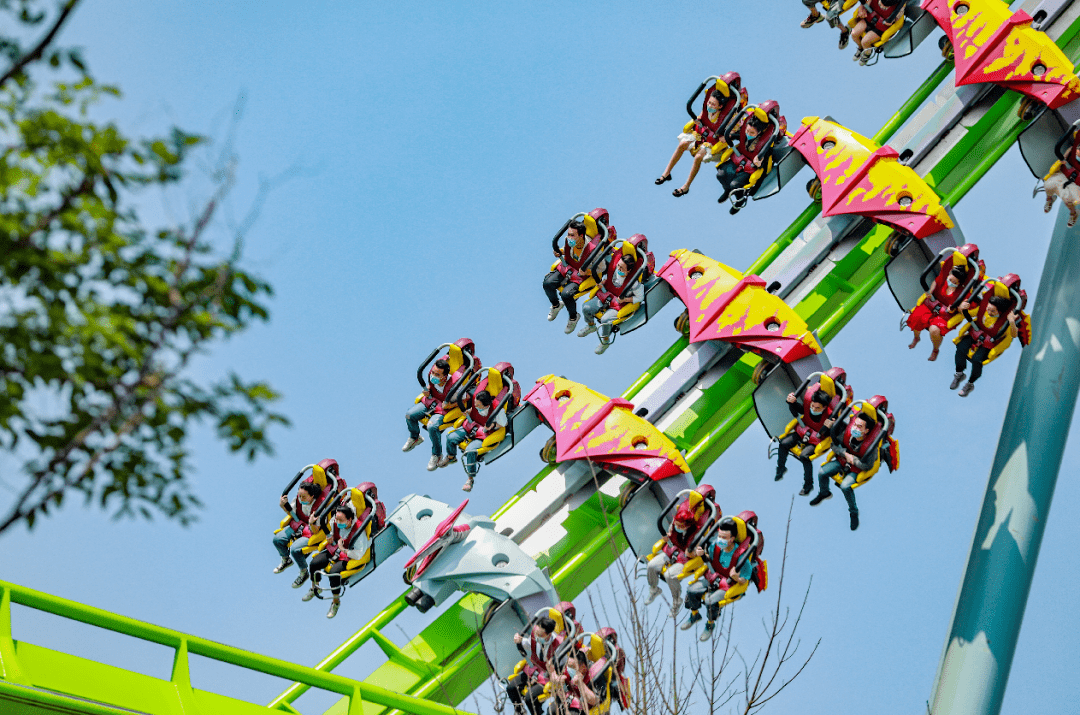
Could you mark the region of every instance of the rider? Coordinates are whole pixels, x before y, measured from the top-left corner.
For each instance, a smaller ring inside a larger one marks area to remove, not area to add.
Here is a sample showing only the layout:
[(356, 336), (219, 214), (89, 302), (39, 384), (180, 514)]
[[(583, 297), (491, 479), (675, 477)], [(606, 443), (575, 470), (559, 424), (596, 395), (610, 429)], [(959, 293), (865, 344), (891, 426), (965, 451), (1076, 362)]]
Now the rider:
[[(809, 9), (809, 16), (799, 26), (806, 29), (823, 20), (827, 20), (829, 25), (840, 29), (839, 50), (847, 48), (851, 30), (837, 19), (839, 14), (847, 9), (843, 4), (843, 0), (802, 0), (803, 4)], [(838, 13), (834, 10), (835, 16), (828, 13), (833, 3), (837, 5)], [(824, 15), (818, 11), (816, 6), (820, 3), (826, 12)]]
[[(856, 46), (856, 53), (852, 59), (865, 66), (874, 53), (875, 45), (883, 39), (888, 39), (902, 27), (906, 0), (858, 0), (859, 7), (849, 23), (852, 24), (852, 38)], [(845, 0), (844, 10), (854, 4), (855, 0)]]
[[(975, 383), (982, 374), (983, 366), (995, 344), (995, 337), (989, 334), (988, 330), (996, 325), (1003, 311), (1009, 311), (1006, 318), (1009, 324), (1004, 337), (1009, 339), (1016, 338), (1019, 334), (1018, 322), (1022, 316), (1015, 310), (1010, 310), (1012, 305), (1009, 299), (995, 295), (989, 299), (982, 316), (973, 317), (967, 312), (971, 307), (971, 302), (964, 301), (959, 307), (974, 327), (958, 338), (955, 359), (956, 370), (949, 389), (956, 389), (964, 379), (967, 365), (970, 358), (971, 366), (971, 376), (960, 390), (959, 395), (965, 397), (972, 392)], [(974, 322), (979, 318), (979, 324)], [(974, 347), (974, 352), (969, 355)]]
[(601, 696), (594, 688), (589, 678), (589, 660), (585, 651), (574, 648), (569, 655), (565, 668), (561, 673), (555, 671), (554, 664), (550, 664), (549, 675), (554, 697), (551, 711), (563, 715), (588, 715), (602, 700)]
[(355, 510), (349, 505), (342, 505), (336, 509), (332, 523), (332, 531), (309, 564), (309, 573), (312, 579), (312, 586), (301, 600), (308, 601), (315, 596), (315, 573), (324, 569), (328, 571), (333, 600), (326, 618), (334, 618), (339, 610), (341, 590), (340, 586), (341, 572), (362, 565), (370, 559), (371, 536), (368, 529), (364, 529), (363, 519), (357, 519)]
[(1044, 188), (1046, 196), (1044, 211), (1049, 212), (1052, 208), (1055, 198), (1060, 197), (1069, 211), (1068, 227), (1074, 226), (1078, 217), (1077, 205), (1080, 204), (1080, 186), (1076, 183), (1080, 176), (1080, 134), (1075, 127), (1069, 130), (1055, 146), (1055, 152), (1059, 158), (1044, 178)]
[(753, 572), (752, 558), (747, 557), (737, 569), (737, 559), (733, 562), (738, 542), (738, 525), (732, 517), (725, 517), (719, 522), (716, 533), (706, 548), (708, 572), (705, 577), (697, 580), (688, 587), (686, 606), (690, 611), (690, 618), (679, 627), (686, 631), (702, 619), (699, 610), (704, 599), (706, 603), (708, 619), (700, 637), (700, 641), (709, 641), (713, 636), (720, 609), (720, 603), (730, 590), (741, 589), (734, 594), (745, 592)]
[(415, 403), (406, 413), (406, 421), (410, 437), (402, 448), (402, 452), (408, 452), (424, 441), (420, 433), (421, 419), (425, 416), (429, 417), (426, 427), (432, 441), (431, 455), (427, 467), (428, 471), (434, 471), (437, 467), (442, 454), (441, 428), (446, 412), (454, 406), (447, 400), (453, 386), (450, 380), (449, 361), (441, 358), (436, 360), (428, 375), (428, 383), (419, 402)]
[(274, 569), (274, 573), (280, 573), (287, 569), (295, 560), (301, 571), (293, 587), (299, 587), (307, 578), (306, 559), (301, 550), (306, 544), (311, 531), (304, 533), (317, 503), (321, 502), (323, 488), (312, 481), (304, 481), (299, 485), (294, 503), (290, 504), (287, 495), (281, 495), (279, 505), (288, 515), (290, 519), (289, 523), (273, 537), (273, 545), (281, 557), (281, 563)]
[[(551, 305), (548, 315), (548, 321), (553, 321), (564, 304), (567, 309), (569, 319), (564, 332), (568, 334), (574, 330), (580, 318), (576, 306), (575, 297), (581, 289), (582, 278), (587, 278), (581, 271), (581, 263), (588, 253), (588, 243), (587, 230), (583, 221), (575, 220), (570, 223), (567, 229), (566, 245), (561, 253), (556, 250), (555, 255), (560, 259), (560, 263), (544, 278), (543, 289)], [(604, 261), (600, 270), (607, 267)]]
[[(633, 255), (621, 254), (617, 262), (614, 271), (605, 277), (599, 293), (584, 304), (583, 309), (586, 325), (577, 333), (577, 337), (584, 337), (598, 330), (597, 319), (602, 326), (609, 326), (632, 305), (640, 305), (644, 300), (644, 284), (639, 280), (634, 280), (630, 287), (623, 287), (629, 276), (633, 276), (638, 266), (637, 258)], [(602, 354), (611, 343), (601, 342), (595, 350), (596, 354)]]
[[(505, 433), (507, 418), (504, 410), (491, 414), (494, 399), (487, 390), (481, 390), (473, 397), (473, 404), (463, 424), (448, 435), (446, 441), (447, 455), (440, 459), (438, 466), (444, 467), (457, 461), (457, 449), (463, 442), (466, 446), (465, 462), (467, 469), (470, 465), (475, 465), (477, 457), (476, 452), (488, 440), (495, 442), (499, 441)], [(468, 472), (467, 480), (462, 489), (467, 492), (471, 491), (474, 485), (475, 472)], [(470, 446), (472, 440), (478, 440), (477, 444)]]
[(741, 88), (741, 78), (736, 72), (728, 72), (707, 92), (702, 113), (685, 125), (683, 133), (678, 135), (679, 143), (668, 164), (663, 175), (653, 182), (659, 185), (671, 180), (671, 171), (687, 150), (693, 157), (693, 164), (685, 184), (672, 192), (677, 198), (687, 193), (702, 164), (716, 161), (727, 146), (724, 136), (724, 129), (736, 111), (745, 106), (748, 97), (746, 90)]
[(716, 176), (724, 191), (717, 201), (722, 204), (734, 193), (736, 201), (728, 211), (733, 215), (743, 208), (771, 167), (771, 151), (773, 144), (786, 133), (786, 119), (779, 114), (779, 104), (772, 99), (754, 107), (748, 107), (727, 133), (729, 148), (724, 152)]
[(515, 633), (513, 640), (518, 649), (526, 658), (524, 667), (507, 680), (507, 696), (514, 705), (515, 715), (522, 715), (527, 705), (529, 712), (536, 714), (540, 712), (539, 697), (544, 691), (544, 685), (547, 680), (545, 675), (548, 662), (554, 659), (556, 651), (563, 641), (562, 637), (556, 634), (557, 623), (552, 618), (545, 616), (538, 619), (532, 630), (530, 635), (523, 636), (519, 633)]
[[(775, 481), (781, 480), (786, 472), (786, 463), (790, 450), (797, 445), (807, 445), (812, 446), (820, 443), (828, 434), (828, 430), (833, 424), (835, 415), (828, 409), (832, 398), (824, 390), (818, 389), (813, 394), (805, 412), (795, 392), (789, 393), (786, 399), (791, 413), (800, 423), (779, 440), (778, 459), (775, 477)], [(807, 496), (813, 488), (813, 455), (801, 449), (796, 457), (803, 465), (804, 481), (800, 496)], [(838, 404), (837, 409), (843, 406)]]
[(965, 269), (957, 265), (949, 273), (944, 285), (939, 287), (935, 286), (911, 312), (906, 320), (906, 324), (914, 333), (913, 341), (909, 344), (909, 349), (914, 349), (921, 339), (921, 330), (928, 329), (933, 348), (928, 360), (933, 362), (937, 359), (943, 338), (952, 328), (949, 323), (959, 310), (951, 307), (964, 289), (967, 276)]
[(647, 606), (660, 594), (659, 579), (662, 570), (672, 595), (672, 616), (677, 615), (682, 604), (680, 576), (689, 561), (694, 558), (701, 558), (706, 550), (699, 545), (695, 547), (691, 554), (687, 553), (701, 532), (708, 514), (704, 504), (699, 502), (697, 508), (691, 507), (689, 499), (678, 507), (669, 530), (654, 549), (657, 553), (647, 562), (647, 581), (650, 589), (643, 604)]
[(869, 446), (867, 438), (877, 424), (876, 420), (864, 412), (859, 411), (851, 420), (841, 439), (832, 443), (831, 448), (837, 459), (825, 463), (819, 472), (819, 492), (809, 503), (813, 507), (832, 497), (829, 484), (835, 474), (845, 473), (840, 488), (848, 504), (851, 530), (856, 530), (859, 524), (858, 511), (853, 489), (859, 474), (871, 469), (875, 464), (877, 455), (864, 454)]

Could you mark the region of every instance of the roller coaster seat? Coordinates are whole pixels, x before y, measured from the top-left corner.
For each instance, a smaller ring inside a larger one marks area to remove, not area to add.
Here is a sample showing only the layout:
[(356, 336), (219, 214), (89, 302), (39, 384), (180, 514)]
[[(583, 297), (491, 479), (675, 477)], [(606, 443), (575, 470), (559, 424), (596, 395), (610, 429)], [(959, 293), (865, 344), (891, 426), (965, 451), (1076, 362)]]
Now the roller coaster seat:
[[(829, 419), (835, 419), (843, 408), (852, 402), (852, 391), (846, 382), (846, 371), (842, 368), (834, 367), (823, 373), (814, 373), (807, 380), (808, 385), (801, 391), (801, 400), (802, 414), (800, 418), (791, 419), (780, 440), (795, 432), (800, 441), (790, 448), (790, 453), (799, 458), (804, 456), (812, 461), (827, 452), (831, 444), (831, 436), (823, 421)], [(823, 413), (816, 417), (810, 412), (814, 396), (820, 390), (830, 397)]]
[[(985, 264), (979, 257), (979, 250), (976, 244), (966, 244), (958, 248), (943, 250), (924, 272), (921, 281), (926, 291), (919, 299), (912, 313), (913, 317), (922, 305), (926, 307), (920, 313), (925, 312), (927, 321), (937, 318), (944, 324), (943, 335), (964, 320), (958, 306), (973, 293), (985, 276)], [(949, 299), (946, 293), (948, 279), (954, 268), (960, 268), (964, 273), (961, 282), (962, 289), (956, 295)], [(928, 284), (927, 279), (936, 266), (938, 270), (932, 284)]]
[[(438, 349), (418, 368), (418, 379), (421, 385), (427, 389), (428, 394), (421, 393), (414, 402), (424, 404), (429, 413), (420, 419), (421, 424), (426, 425), (433, 414), (440, 414), (444, 415), (440, 431), (446, 431), (463, 415), (460, 409), (454, 402), (455, 393), (468, 378), (483, 367), (481, 361), (475, 354), (475, 344), (470, 338), (462, 338), (447, 346), (447, 353), (441, 357), (449, 363), (449, 374), (445, 387), (435, 388), (430, 381), (430, 369), (427, 383), (422, 376), (425, 368), (435, 362)], [(443, 402), (450, 402), (452, 406), (448, 409), (443, 408)]]
[[(753, 582), (759, 592), (766, 590), (768, 583), (767, 562), (761, 558), (764, 546), (764, 535), (758, 527), (758, 518), (755, 512), (747, 510), (736, 516), (723, 518), (717, 526), (717, 530), (722, 528), (735, 534), (736, 544), (727, 567), (723, 567), (720, 557), (723, 548), (718, 540), (711, 543), (703, 573), (709, 586), (711, 598), (706, 596), (706, 602), (721, 607), (725, 606), (741, 598)], [(752, 564), (750, 578), (744, 583), (733, 582), (730, 578), (729, 569), (734, 568), (738, 573), (748, 561)]]
[[(551, 618), (555, 623), (555, 630), (552, 635), (556, 651), (565, 642), (569, 639), (574, 639), (582, 635), (583, 629), (576, 619), (576, 609), (572, 602), (563, 601), (555, 606), (537, 611), (525, 626), (519, 633), (522, 637), (531, 636), (535, 625), (543, 617)], [(535, 677), (541, 685), (547, 683), (546, 663), (538, 661), (534, 654), (525, 653), (523, 647), (519, 644), (518, 649), (525, 657), (514, 667), (513, 676), (523, 672), (529, 677)]]
[[(551, 271), (557, 271), (568, 281), (576, 284), (578, 289), (574, 299), (588, 295), (597, 285), (591, 270), (599, 261), (609, 245), (617, 239), (616, 229), (609, 225), (610, 217), (606, 209), (598, 208), (586, 213), (580, 213), (571, 218), (553, 241), (553, 247), (561, 255), (561, 259), (552, 264)], [(574, 258), (568, 241), (560, 241), (561, 236), (575, 219), (580, 219), (585, 226), (586, 242), (581, 254), (578, 258)]]
[[(1020, 286), (1020, 278), (1012, 273), (994, 280), (984, 280), (976, 290), (972, 302), (977, 309), (973, 317), (969, 311), (963, 312), (966, 320), (953, 342), (958, 344), (969, 333), (974, 337), (967, 357), (972, 358), (979, 347), (989, 347), (989, 353), (983, 364), (988, 364), (997, 358), (1011, 345), (1013, 338), (1010, 333), (1007, 317), (1014, 310), (1020, 315), (1017, 322), (1018, 338), (1023, 347), (1030, 343), (1030, 318), (1024, 311), (1027, 300), (1027, 294)], [(993, 298), (1008, 300), (1008, 308), (1003, 310), (990, 306)], [(988, 313), (999, 312), (997, 316), (988, 315)]]
[[(285, 497), (292, 489), (306, 483), (319, 485), (321, 492), (312, 505), (308, 525), (294, 520), (287, 514), (274, 533), (279, 533), (289, 526), (293, 527), (294, 536), (289, 542), (290, 546), (297, 538), (308, 537), (308, 543), (301, 551), (305, 554), (309, 554), (316, 550), (326, 537), (326, 521), (338, 497), (347, 490), (347, 484), (340, 476), (338, 463), (333, 459), (323, 459), (319, 463), (304, 467), (288, 485), (284, 493)], [(299, 496), (293, 498), (293, 508), (297, 513), (300, 509)], [(304, 473), (310, 468), (311, 474), (303, 478)]]
[[(891, 473), (899, 468), (899, 449), (898, 442), (892, 435), (895, 425), (893, 415), (888, 412), (888, 402), (884, 396), (876, 395), (868, 400), (858, 400), (848, 407), (833, 426), (832, 433), (834, 443), (840, 436), (840, 442), (846, 450), (861, 460), (871, 465), (865, 470), (855, 472), (845, 460), (837, 460), (841, 468), (832, 478), (840, 486), (848, 474), (854, 474), (857, 478), (851, 488), (856, 488), (869, 481), (877, 472), (884, 461)], [(874, 421), (869, 431), (862, 439), (857, 449), (850, 448), (852, 436), (852, 422), (860, 414)], [(826, 462), (836, 459), (835, 453), (829, 453)]]
[[(848, 22), (849, 27), (854, 28), (861, 21), (865, 20), (868, 29), (878, 33), (881, 38), (872, 45), (879, 52), (883, 47), (904, 25), (904, 11), (906, 4), (905, 0), (898, 0), (892, 5), (888, 5), (880, 0), (857, 0), (860, 7), (851, 17)], [(845, 8), (855, 4), (854, 0), (848, 0), (845, 4)]]
[[(702, 144), (708, 145), (712, 154), (721, 153), (726, 146), (724, 131), (738, 115), (739, 110), (745, 107), (748, 101), (748, 91), (741, 86), (741, 76), (735, 72), (729, 72), (721, 77), (712, 77), (706, 81), (705, 86), (712, 82), (703, 99), (700, 112), (695, 116), (689, 111), (689, 107), (701, 89), (691, 99), (688, 105), (688, 111), (693, 117), (683, 128), (684, 133), (694, 134), (698, 139), (690, 149), (692, 153), (696, 153)], [(720, 105), (716, 121), (710, 121), (707, 109), (709, 100), (715, 96)]]
[[(668, 504), (657, 519), (657, 528), (665, 536), (656, 542), (646, 560), (650, 560), (661, 553), (665, 554), (672, 563), (684, 563), (701, 560), (690, 553), (696, 546), (703, 545), (712, 528), (723, 514), (716, 502), (716, 491), (710, 484), (700, 484), (694, 489), (680, 491)], [(676, 523), (689, 525), (685, 532), (678, 532), (675, 528)], [(697, 565), (684, 567), (684, 574), (689, 575)], [(670, 526), (665, 529), (664, 523), (674, 510)]]

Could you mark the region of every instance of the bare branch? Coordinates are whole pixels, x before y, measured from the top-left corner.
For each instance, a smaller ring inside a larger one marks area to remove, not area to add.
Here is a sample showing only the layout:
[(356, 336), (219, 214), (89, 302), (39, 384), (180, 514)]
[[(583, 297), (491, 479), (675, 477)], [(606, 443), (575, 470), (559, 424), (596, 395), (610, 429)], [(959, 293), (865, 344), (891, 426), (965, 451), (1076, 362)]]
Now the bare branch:
[(79, 1), (80, 0), (68, 0), (49, 31), (35, 47), (18, 59), (0, 79), (0, 87), (17, 75), (29, 64), (40, 59), (46, 49), (50, 44)]

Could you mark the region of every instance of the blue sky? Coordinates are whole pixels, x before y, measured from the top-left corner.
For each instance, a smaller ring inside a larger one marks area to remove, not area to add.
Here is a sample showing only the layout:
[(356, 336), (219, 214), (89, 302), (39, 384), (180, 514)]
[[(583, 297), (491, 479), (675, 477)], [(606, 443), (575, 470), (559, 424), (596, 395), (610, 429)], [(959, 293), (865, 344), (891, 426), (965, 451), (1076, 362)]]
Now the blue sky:
[[(460, 498), (461, 470), (424, 471), (425, 449), (402, 456), (403, 414), (416, 392), (415, 366), (435, 344), (468, 335), (486, 362), (511, 361), (524, 388), (545, 373), (563, 374), (609, 395), (618, 394), (672, 342), (675, 307), (598, 358), (592, 339), (578, 340), (543, 320), (548, 308), (539, 284), (550, 263), (549, 237), (570, 213), (603, 205), (621, 234), (645, 233), (659, 261), (673, 248), (699, 248), (719, 261), (744, 269), (806, 205), (805, 173), (783, 192), (732, 217), (716, 203), (717, 185), (705, 169), (683, 199), (670, 196), (689, 168), (684, 160), (670, 185), (654, 187), (685, 121), (684, 101), (704, 77), (737, 69), (754, 102), (774, 97), (793, 128), (803, 116), (828, 114), (861, 134), (872, 135), (940, 61), (931, 41), (911, 57), (860, 69), (823, 26), (802, 31), (803, 6), (791, 0), (748, 3), (546, 3), (542, 7), (503, 3), (133, 3), (99, 0), (80, 6), (61, 40), (81, 46), (98, 79), (119, 84), (126, 96), (98, 110), (131, 132), (159, 132), (174, 124), (222, 139), (240, 96), (245, 104), (235, 135), (240, 180), (217, 227), (225, 244), (229, 217), (243, 217), (263, 180), (292, 170), (291, 178), (273, 190), (246, 242), (246, 263), (275, 286), (271, 321), (220, 347), (193, 368), (209, 380), (232, 370), (267, 379), (286, 396), (280, 404), (295, 426), (274, 434), (277, 456), (251, 465), (226, 453), (207, 429), (195, 437), (192, 479), (207, 507), (190, 529), (163, 522), (114, 522), (73, 502), (34, 529), (6, 535), (0, 576), (20, 584), (254, 651), (313, 665), (402, 590), (396, 559), (353, 590), (334, 621), (287, 586), (292, 575), (275, 576), (271, 532), (280, 516), (276, 495), (302, 465), (334, 456), (348, 482), (375, 481), (389, 506), (411, 491), (456, 503)], [(823, 643), (809, 670), (776, 701), (775, 712), (799, 705), (803, 715), (851, 711), (916, 712), (929, 696), (1015, 371), (1018, 347), (991, 365), (969, 399), (949, 392), (950, 352), (927, 364), (928, 341), (909, 353), (896, 304), (884, 289), (827, 348), (833, 363), (846, 367), (858, 397), (886, 394), (897, 420), (902, 466), (859, 491), (862, 527), (852, 535), (840, 498), (812, 510), (796, 498), (786, 588), (796, 594), (815, 576), (801, 633)], [(1035, 701), (1051, 712), (1072, 704), (1071, 663), (1080, 661), (1071, 597), (1080, 586), (1074, 555), (1080, 527), (1061, 510), (1079, 499), (1075, 439), (1066, 454), (1005, 702), (1005, 713)], [(1034, 180), (1013, 148), (956, 209), (958, 221), (995, 276), (1015, 271), (1034, 298), (1052, 222), (1030, 197)], [(727, 512), (755, 509), (771, 541), (767, 557), (778, 559), (785, 514), (798, 478), (773, 483), (764, 432), (756, 424), (706, 473)], [(17, 608), (15, 637), (167, 678), (169, 651)], [(536, 436), (480, 475), (468, 511), (489, 514), (539, 469)], [(274, 698), (284, 684), (194, 659), (194, 686), (260, 702)], [(155, 222), (188, 217), (205, 184), (196, 178), (186, 191), (146, 200), (146, 215)], [(738, 603), (736, 639), (751, 644), (774, 593)], [(360, 678), (384, 660), (370, 644), (336, 671)], [(389, 635), (402, 643), (430, 619), (410, 612)], [(313, 714), (334, 699), (313, 692), (299, 706)]]

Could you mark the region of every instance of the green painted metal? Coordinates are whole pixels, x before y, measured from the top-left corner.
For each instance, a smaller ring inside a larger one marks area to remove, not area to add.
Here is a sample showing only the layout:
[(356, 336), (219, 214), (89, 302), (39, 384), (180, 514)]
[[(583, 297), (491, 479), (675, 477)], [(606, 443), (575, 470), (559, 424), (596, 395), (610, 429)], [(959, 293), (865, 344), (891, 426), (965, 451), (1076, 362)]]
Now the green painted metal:
[[(95, 713), (141, 712), (160, 715), (268, 714), (272, 709), (192, 688), (187, 657), (193, 654), (345, 695), (342, 712), (359, 715), (372, 709), (396, 708), (419, 715), (449, 715), (462, 712), (435, 701), (415, 698), (377, 685), (355, 681), (334, 674), (282, 661), (139, 621), (6, 582), (0, 580), (0, 653), (4, 674), (0, 684), (0, 712), (62, 712)], [(11, 639), (10, 619), (12, 602), (18, 604), (175, 649), (175, 656), (170, 680), (157, 679)], [(426, 665), (419, 670), (430, 675)]]
[[(1022, 353), (944, 651), (929, 710), (934, 715), (998, 715), (1001, 707), (1065, 446), (1063, 435), (1067, 435), (1080, 389), (1080, 280), (1074, 268), (1080, 263), (1080, 228), (1067, 229), (1067, 210), (1060, 207), (1039, 286), (1038, 299), (1033, 311), (1033, 344)], [(1046, 427), (1049, 414), (1053, 420), (1053, 430)]]

